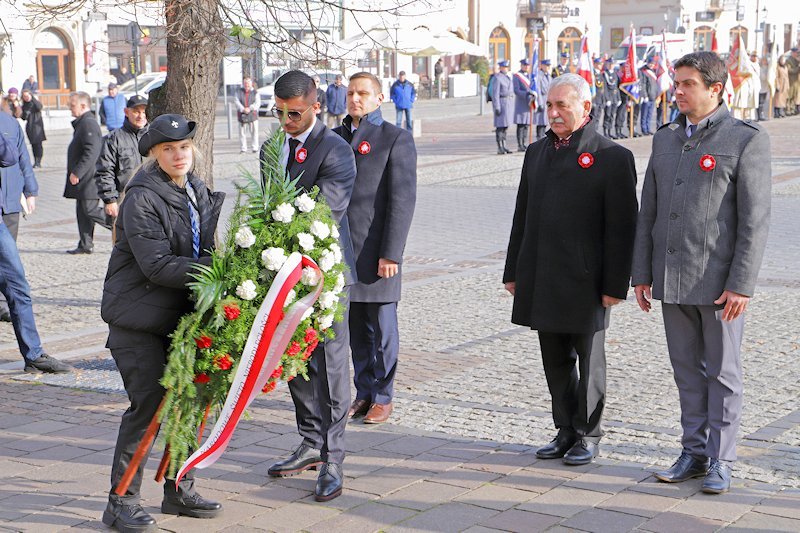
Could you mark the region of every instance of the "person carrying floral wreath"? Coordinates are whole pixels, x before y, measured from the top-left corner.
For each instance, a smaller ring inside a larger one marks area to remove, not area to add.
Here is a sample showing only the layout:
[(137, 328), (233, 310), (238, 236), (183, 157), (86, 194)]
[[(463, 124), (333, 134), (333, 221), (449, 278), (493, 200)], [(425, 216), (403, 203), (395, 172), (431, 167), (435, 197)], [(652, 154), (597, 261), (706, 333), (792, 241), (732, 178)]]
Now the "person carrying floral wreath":
[[(156, 522), (140, 505), (140, 490), (146, 457), (140, 464), (125, 494), (119, 497), (115, 491), (165, 393), (160, 381), (164, 372), (169, 344), (168, 336), (175, 328), (181, 316), (192, 309), (187, 286), (195, 266), (212, 264), (210, 256), (224, 193), (210, 191), (201, 178), (192, 173), (196, 150), (192, 140), (197, 125), (177, 113), (157, 117), (138, 143), (139, 152), (147, 158), (128, 183), (125, 201), (121, 206), (116, 223), (117, 240), (112, 252), (104, 285), (101, 309), (102, 319), (109, 324), (108, 346), (121, 374), (131, 405), (122, 417), (111, 473), (111, 490), (102, 521), (122, 532), (156, 530)], [(190, 472), (176, 488), (174, 481), (165, 481), (161, 513), (206, 518), (217, 516), (221, 511), (221, 504), (203, 498), (194, 490), (194, 479)]]

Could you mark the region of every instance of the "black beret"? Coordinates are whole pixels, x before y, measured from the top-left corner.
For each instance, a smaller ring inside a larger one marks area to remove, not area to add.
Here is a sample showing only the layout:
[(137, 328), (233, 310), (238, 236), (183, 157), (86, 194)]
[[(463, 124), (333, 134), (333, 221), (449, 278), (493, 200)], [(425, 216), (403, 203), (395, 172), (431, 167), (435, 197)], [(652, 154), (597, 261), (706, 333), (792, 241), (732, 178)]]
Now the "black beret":
[(151, 148), (156, 145), (165, 142), (171, 142), (194, 138), (196, 130), (196, 123), (193, 121), (188, 121), (184, 116), (177, 114), (166, 114), (159, 116), (153, 120), (148, 129), (140, 139), (138, 145), (139, 151), (142, 156), (147, 156)]

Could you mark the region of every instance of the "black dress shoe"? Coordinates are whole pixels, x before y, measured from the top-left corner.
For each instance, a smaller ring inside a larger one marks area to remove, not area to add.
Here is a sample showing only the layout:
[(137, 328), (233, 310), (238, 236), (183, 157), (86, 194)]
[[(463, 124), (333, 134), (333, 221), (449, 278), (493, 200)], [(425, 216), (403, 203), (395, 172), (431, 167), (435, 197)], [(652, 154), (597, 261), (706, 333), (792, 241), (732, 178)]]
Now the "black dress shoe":
[(144, 511), (140, 504), (127, 504), (109, 501), (107, 507), (102, 516), (102, 522), (106, 525), (116, 529), (122, 533), (128, 533), (153, 531), (157, 531), (156, 522), (148, 513)]
[(560, 432), (555, 439), (552, 440), (550, 444), (540, 448), (536, 451), (536, 456), (541, 459), (549, 459), (562, 458), (575, 443), (578, 438), (573, 434), (565, 434)]
[(268, 470), (268, 474), (273, 477), (286, 477), (293, 476), (309, 469), (314, 469), (323, 464), (320, 451), (313, 448), (303, 443), (286, 459), (273, 464)]
[(181, 515), (197, 518), (213, 518), (219, 515), (222, 509), (221, 503), (205, 499), (196, 492), (188, 494), (180, 490), (176, 490), (174, 486), (174, 481), (166, 480), (164, 488), (164, 498), (161, 505), (161, 510), (162, 514)]
[(315, 500), (321, 502), (329, 501), (341, 495), (343, 487), (343, 479), (342, 466), (339, 464), (326, 462), (321, 467), (315, 488)]
[(584, 439), (579, 439), (569, 450), (564, 456), (563, 459), (564, 464), (571, 465), (583, 465), (591, 463), (594, 458), (599, 454), (599, 445), (596, 443), (588, 441)]
[(89, 254), (94, 253), (92, 249), (83, 248), (79, 246), (74, 249), (70, 250), (69, 249), (66, 253), (73, 255)]
[(1, 311), (0, 312), (0, 321), (5, 322), (10, 322), (12, 321), (10, 313), (10, 310), (5, 309)]
[(682, 452), (680, 456), (668, 470), (656, 472), (653, 476), (662, 481), (672, 483), (682, 482), (692, 478), (701, 477), (705, 476), (707, 472), (709, 463), (707, 459), (700, 460), (695, 458), (686, 452)]
[(720, 494), (728, 491), (730, 487), (732, 471), (730, 467), (727, 463), (715, 459), (711, 459), (709, 468), (702, 485), (702, 492), (709, 494)]

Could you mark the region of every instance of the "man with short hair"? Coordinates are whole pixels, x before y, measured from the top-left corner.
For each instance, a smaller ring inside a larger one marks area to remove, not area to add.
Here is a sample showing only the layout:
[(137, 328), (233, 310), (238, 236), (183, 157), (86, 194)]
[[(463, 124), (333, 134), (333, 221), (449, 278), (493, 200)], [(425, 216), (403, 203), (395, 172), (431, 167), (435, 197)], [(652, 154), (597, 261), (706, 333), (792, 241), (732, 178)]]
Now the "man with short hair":
[(124, 64), (120, 66), (119, 73), (115, 76), (117, 80), (117, 85), (121, 85), (130, 80), (133, 79), (133, 75), (128, 70), (127, 66)]
[(413, 84), (406, 79), (406, 72), (400, 71), (397, 79), (392, 85), (390, 89), (390, 97), (396, 108), (396, 126), (402, 129), (403, 119), (405, 115), (405, 126), (407, 130), (413, 131), (412, 111), (413, 105), (416, 99), (416, 91)]
[(103, 136), (91, 110), (91, 98), (86, 92), (73, 92), (69, 98), (69, 108), (74, 119), (72, 123), (74, 134), (67, 153), (67, 179), (63, 197), (76, 200), (76, 215), (79, 234), (79, 241), (77, 247), (66, 252), (73, 255), (93, 253), (93, 237), (95, 224), (111, 229), (110, 219), (107, 219), (99, 203), (99, 195), (95, 178), (96, 166), (103, 144)]
[(614, 131), (614, 127), (619, 106), (621, 105), (621, 101), (620, 92), (618, 86), (619, 79), (615, 68), (614, 59), (609, 57), (605, 62), (605, 67), (603, 71), (603, 76), (605, 88), (605, 109), (603, 115), (603, 128), (604, 136), (610, 139), (617, 139), (618, 135)]
[(559, 58), (559, 64), (553, 68), (552, 77), (555, 78), (563, 74), (573, 72), (569, 63), (569, 53), (565, 51), (560, 53)]
[(680, 114), (677, 120), (661, 127), (654, 136), (652, 153), (645, 176), (637, 225), (631, 280), (640, 309), (649, 313), (652, 298), (661, 300), (667, 345), (681, 404), (682, 452), (671, 468), (654, 475), (664, 482), (679, 482), (703, 476), (702, 492), (715, 494), (729, 491), (732, 465), (736, 458), (736, 437), (741, 417), (743, 384), (740, 351), (746, 309), (753, 294), (767, 239), (771, 200), (770, 144), (768, 135), (758, 124), (733, 118), (722, 98), (728, 74), (724, 63), (713, 51), (687, 54), (675, 63), (675, 94)]
[(248, 152), (248, 143), (252, 148), (253, 153), (257, 152), (259, 147), (258, 116), (258, 111), (261, 105), (260, 96), (256, 89), (250, 76), (244, 76), (242, 86), (238, 88), (234, 97), (234, 102), (237, 109), (237, 120), (239, 124), (240, 154)]
[[(290, 177), (298, 180), (297, 187), (308, 191), (317, 186), (331, 209), (334, 218), (340, 227), (340, 246), (348, 271), (344, 278), (344, 321), (332, 324), (335, 338), (321, 342), (309, 361), (308, 379), (295, 379), (289, 382), (289, 388), (295, 407), (298, 430), (303, 440), (288, 458), (272, 465), (267, 472), (274, 477), (292, 476), (312, 468), (320, 468), (315, 490), (315, 500), (327, 501), (340, 496), (343, 486), (342, 464), (345, 457), (344, 435), (350, 403), (348, 305), (349, 288), (355, 281), (356, 270), (347, 212), (356, 175), (356, 166), (352, 149), (342, 138), (327, 128), (315, 115), (319, 105), (313, 79), (302, 71), (294, 70), (283, 74), (275, 83), (275, 106), (273, 113), (281, 122), (286, 135), (281, 158)], [(261, 160), (266, 161), (265, 144), (262, 148)], [(267, 179), (262, 167), (262, 180)]]
[(393, 410), (393, 390), (399, 352), (399, 333), (397, 319), (397, 308), (401, 293), (401, 270), (402, 258), (413, 215), (416, 198), (416, 150), (411, 133), (383, 120), (380, 107), (384, 97), (379, 79), (373, 74), (360, 72), (350, 77), (347, 98), (348, 113), (341, 126), (333, 130), (349, 143), (355, 155), (357, 174), (347, 214), (349, 222), (358, 280), (351, 288), (349, 323), (356, 395), (349, 411), (349, 417), (362, 416), (365, 424), (378, 424), (388, 420)]
[(655, 70), (655, 61), (654, 57), (650, 57), (644, 66), (639, 70), (640, 88), (640, 127), (642, 135), (653, 135), (651, 127), (655, 102), (660, 93), (660, 89)]
[(553, 80), (547, 96), (547, 113), (551, 127), (545, 139), (534, 144), (526, 151), (511, 232), (503, 280), (506, 289), (514, 296), (512, 322), (538, 331), (544, 369), (552, 401), (553, 419), (558, 433), (551, 443), (537, 450), (536, 455), (542, 459), (562, 458), (567, 465), (587, 465), (597, 456), (602, 435), (601, 423), (606, 393), (604, 340), (611, 307), (623, 301), (627, 294), (636, 215), (636, 174), (633, 155), (630, 151), (601, 136), (591, 123), (591, 92), (588, 83), (577, 74), (565, 73)]
[[(71, 367), (50, 356), (44, 352), (35, 322), (30, 294), (30, 288), (26, 279), (24, 270), (14, 238), (1, 217), (0, 220), (0, 292), (8, 302), (10, 318), (21, 354), (24, 359), (24, 372), (65, 373), (71, 371)], [(22, 131), (18, 123), (8, 115), (0, 113), (0, 168), (4, 173), (9, 170), (13, 171), (23, 160), (30, 166), (29, 158)], [(29, 205), (32, 209), (35, 204), (31, 201)]]
[(105, 125), (109, 132), (121, 128), (125, 117), (124, 111), (126, 103), (125, 95), (119, 94), (117, 84), (111, 82), (108, 86), (108, 95), (103, 98), (100, 107), (100, 113), (101, 123)]
[(602, 58), (597, 57), (593, 59), (594, 88), (595, 92), (593, 99), (593, 118), (592, 122), (599, 133), (602, 133), (605, 105), (605, 96), (604, 64)]
[(105, 214), (112, 219), (112, 243), (116, 241), (116, 220), (119, 210), (119, 205), (124, 198), (125, 188), (134, 170), (140, 166), (143, 160), (138, 148), (138, 144), (147, 127), (147, 118), (146, 114), (148, 99), (135, 94), (127, 102), (125, 110), (125, 119), (122, 127), (112, 132), (105, 138), (100, 155), (97, 161), (95, 177), (100, 198), (103, 202)]
[(22, 88), (23, 91), (27, 89), (34, 95), (38, 95), (39, 91), (39, 85), (32, 73), (23, 83)]
[(347, 88), (342, 85), (343, 77), (340, 75), (336, 75), (334, 84), (328, 86), (326, 91), (327, 117), (327, 124), (330, 129), (340, 125), (346, 113), (346, 100)]

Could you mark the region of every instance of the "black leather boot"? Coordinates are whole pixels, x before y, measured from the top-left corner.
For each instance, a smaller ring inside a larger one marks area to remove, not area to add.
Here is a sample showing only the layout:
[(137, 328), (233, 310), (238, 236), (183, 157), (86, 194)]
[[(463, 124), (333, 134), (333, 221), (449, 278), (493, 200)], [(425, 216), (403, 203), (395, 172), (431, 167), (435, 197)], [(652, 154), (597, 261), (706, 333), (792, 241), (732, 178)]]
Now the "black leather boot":
[(164, 488), (164, 497), (161, 507), (161, 512), (165, 514), (176, 515), (181, 515), (198, 518), (213, 518), (219, 515), (222, 509), (222, 505), (218, 502), (205, 499), (193, 490), (189, 491), (185, 491), (179, 486), (176, 490), (174, 480), (165, 479)]
[(507, 128), (502, 129), (501, 139), (501, 143), (505, 153), (513, 153), (513, 151), (508, 148), (506, 144), (507, 140)]
[(496, 129), (495, 131), (496, 135), (496, 141), (498, 149), (497, 152), (498, 155), (505, 155), (505, 151), (502, 144), (502, 134), (500, 129)]
[(272, 465), (268, 470), (268, 474), (273, 477), (289, 477), (310, 469), (315, 469), (323, 464), (320, 451), (310, 447), (302, 442), (287, 459), (278, 462)]
[(126, 504), (116, 500), (109, 499), (108, 505), (102, 516), (102, 522), (106, 525), (113, 528), (122, 533), (138, 533), (143, 532), (156, 531), (157, 527), (155, 519), (144, 510), (139, 503), (131, 504)]

